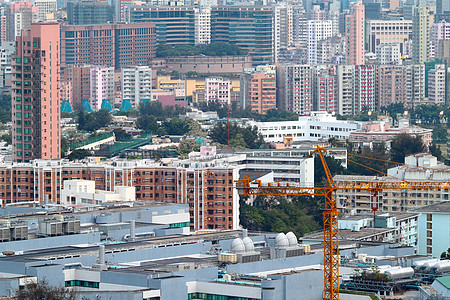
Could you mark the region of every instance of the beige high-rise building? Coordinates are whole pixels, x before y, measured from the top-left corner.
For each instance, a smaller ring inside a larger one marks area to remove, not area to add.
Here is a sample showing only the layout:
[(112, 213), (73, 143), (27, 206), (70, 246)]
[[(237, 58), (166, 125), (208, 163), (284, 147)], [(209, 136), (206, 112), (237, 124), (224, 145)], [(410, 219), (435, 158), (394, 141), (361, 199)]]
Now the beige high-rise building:
[(413, 17), (413, 59), (414, 63), (418, 64), (422, 64), (429, 60), (430, 49), (431, 39), (430, 40), (431, 29), (434, 22), (434, 12), (433, 7), (427, 6), (420, 6), (415, 9)]
[(409, 55), (410, 49), (409, 45), (412, 38), (412, 20), (367, 20), (366, 25), (366, 49), (370, 52), (375, 53), (378, 46), (385, 44), (400, 44), (400, 51), (402, 55)]

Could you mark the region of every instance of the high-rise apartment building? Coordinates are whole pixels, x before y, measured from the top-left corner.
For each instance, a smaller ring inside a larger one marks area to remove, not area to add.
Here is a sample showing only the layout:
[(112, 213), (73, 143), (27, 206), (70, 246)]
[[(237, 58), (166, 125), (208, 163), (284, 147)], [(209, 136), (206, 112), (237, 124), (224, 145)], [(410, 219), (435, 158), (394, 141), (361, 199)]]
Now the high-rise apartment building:
[(231, 104), (231, 85), (230, 80), (221, 78), (206, 78), (205, 83), (205, 102), (216, 102), (227, 105)]
[(446, 95), (446, 68), (444, 64), (436, 64), (435, 67), (428, 72), (428, 99), (430, 103), (442, 106), (445, 105)]
[(342, 115), (352, 115), (354, 111), (353, 106), (353, 96), (354, 90), (353, 86), (354, 80), (354, 69), (352, 65), (337, 65), (337, 93), (338, 113)]
[(413, 59), (414, 63), (418, 64), (422, 64), (429, 61), (430, 53), (430, 34), (432, 26), (434, 22), (434, 14), (433, 7), (429, 6), (420, 6), (415, 8), (413, 19)]
[(156, 27), (157, 42), (160, 44), (184, 44), (195, 45), (195, 19), (196, 11), (194, 7), (188, 6), (165, 6), (161, 7), (151, 6), (133, 6), (129, 7), (126, 7), (126, 21), (133, 23), (154, 23)]
[(114, 0), (114, 18), (116, 22), (125, 22), (127, 19), (127, 9), (131, 7), (133, 5), (133, 1), (131, 0)]
[(340, 15), (339, 11), (329, 10), (327, 19), (331, 21), (332, 23), (332, 36), (336, 36), (339, 35), (340, 31)]
[(95, 181), (95, 189), (106, 191), (117, 191), (118, 186), (133, 186), (136, 190), (136, 200), (177, 203), (189, 203), (190, 224), (194, 230), (211, 229), (238, 229), (239, 221), (239, 196), (233, 186), (235, 180), (239, 179), (239, 168), (219, 163), (213, 167), (202, 161), (180, 161), (179, 166), (167, 167), (150, 164), (142, 160), (138, 161), (118, 161), (111, 163), (72, 163), (62, 160), (36, 160), (32, 163), (7, 165), (3, 163), (0, 167), (0, 181), (5, 182), (14, 182), (14, 184), (5, 184), (5, 188), (0, 190), (0, 196), (5, 204), (30, 201), (43, 202), (48, 199), (50, 203), (61, 204), (61, 183), (67, 180), (79, 179)]
[(205, 8), (201, 9), (196, 9), (195, 12), (195, 43), (196, 45), (201, 44), (209, 44), (211, 41), (211, 9), (209, 8)]
[(375, 53), (378, 46), (385, 44), (400, 44), (400, 51), (402, 55), (410, 55), (409, 50), (410, 49), (409, 45), (412, 39), (412, 20), (366, 20), (366, 50), (370, 52)]
[(105, 2), (97, 1), (90, 1), (72, 2), (72, 1), (67, 3), (67, 19), (69, 25), (86, 25), (101, 24), (112, 23), (114, 20), (114, 10), (112, 6)]
[(300, 2), (300, 3), (294, 6), (293, 11), (293, 44), (298, 47), (306, 47), (307, 39), (307, 14)]
[(111, 66), (117, 69), (132, 65), (148, 65), (151, 59), (155, 57), (156, 47), (156, 36), (155, 25), (150, 23), (143, 24), (118, 24), (94, 25), (62, 26), (61, 31), (61, 60), (64, 65), (82, 65), (87, 64), (107, 66)]
[(291, 4), (281, 3), (273, 7), (273, 15), (272, 34), (273, 38), (272, 53), (273, 61), (277, 63), (281, 49), (285, 49), (293, 44), (293, 9)]
[(437, 53), (439, 44), (439, 41), (444, 40), (450, 40), (450, 21), (448, 22), (444, 20), (441, 21), (432, 25), (431, 34), (430, 55), (430, 57), (437, 57)]
[(146, 66), (136, 66), (134, 67), (128, 67), (122, 69), (122, 74), (121, 78), (122, 82), (122, 101), (128, 100), (131, 104), (134, 109), (137, 109), (144, 99), (148, 100), (152, 99), (152, 71), (150, 67)]
[(327, 15), (325, 11), (320, 9), (320, 6), (318, 5), (313, 5), (310, 14), (310, 20), (324, 21), (327, 19)]
[(338, 111), (336, 98), (337, 78), (333, 71), (330, 67), (326, 66), (318, 66), (314, 69), (313, 78), (313, 109), (316, 111), (326, 111), (330, 113), (333, 112), (337, 113)]
[(38, 8), (38, 19), (39, 21), (43, 21), (47, 20), (47, 15), (56, 11), (57, 9), (57, 1), (55, 0), (35, 0), (34, 2), (34, 6)]
[(353, 98), (354, 96), (353, 113), (357, 114), (363, 111), (375, 111), (375, 65), (354, 65), (354, 91)]
[[(273, 107), (265, 109), (264, 112), (272, 108), (276, 108), (276, 102), (271, 104), (272, 99), (276, 100), (276, 67), (275, 65), (260, 65), (253, 68), (244, 68), (242, 73), (240, 75), (240, 84), (239, 88), (240, 92), (240, 107), (243, 109), (256, 106), (252, 103), (255, 101), (258, 103), (257, 107), (262, 107), (258, 104), (264, 101), (268, 103), (265, 104)], [(257, 91), (261, 89), (260, 81), (267, 80), (264, 78), (271, 78), (268, 82), (270, 85), (273, 78), (275, 84), (273, 91), (268, 86), (267, 94), (260, 94), (256, 95)], [(252, 82), (256, 77), (260, 77), (260, 80), (257, 80), (254, 84), (258, 84), (258, 88), (253, 90)], [(272, 97), (272, 92), (275, 93), (275, 97)]]
[(446, 0), (436, 0), (436, 21), (447, 20), (445, 21), (450, 21), (448, 18), (450, 15), (450, 2)]
[(276, 39), (273, 38), (274, 8), (269, 6), (220, 6), (211, 8), (211, 40), (235, 44), (248, 52), (253, 58), (254, 64), (270, 63), (274, 60), (273, 56), (275, 52)]
[(425, 86), (427, 83), (425, 79), (426, 77), (425, 66), (422, 64), (418, 65), (408, 65), (406, 75), (406, 97), (407, 101), (406, 105), (413, 108), (425, 102)]
[(352, 65), (360, 65), (364, 64), (365, 60), (364, 42), (365, 18), (365, 10), (364, 5), (358, 3), (353, 6), (353, 10), (352, 14), (346, 16), (346, 22), (345, 26), (346, 30), (346, 63)]
[(92, 66), (90, 69), (90, 103), (91, 109), (97, 111), (109, 107), (107, 101), (109, 101), (109, 105), (112, 105), (114, 101), (114, 68), (112, 67)]
[(377, 63), (382, 65), (391, 64), (398, 64), (400, 61), (401, 57), (400, 44), (382, 44), (376, 47), (376, 49)]
[(81, 109), (83, 100), (90, 100), (90, 75), (91, 65), (68, 65), (64, 70), (62, 77), (62, 85), (70, 87), (66, 96), (66, 99), (62, 99), (69, 101), (73, 110), (77, 110)]
[(268, 110), (276, 108), (276, 78), (273, 74), (269, 74), (262, 72), (258, 73), (252, 74), (248, 82), (248, 93), (249, 105), (252, 111), (254, 111), (260, 114), (265, 114)]
[(6, 42), (2, 41), (0, 44), (0, 92), (10, 92), (11, 84), (11, 58), (15, 50), (15, 42)]
[(313, 67), (309, 65), (287, 65), (283, 66), (277, 66), (277, 89), (278, 87), (277, 99), (279, 102), (279, 107), (302, 115), (308, 114), (313, 108)]
[(48, 159), (55, 159), (60, 158), (60, 106), (59, 91), (60, 69), (60, 25), (56, 23), (36, 23), (31, 25), (30, 30), (24, 30), (21, 36), (16, 38), (16, 51), (12, 58), (12, 121), (13, 161), (24, 162), (37, 158)]
[(376, 82), (375, 97), (377, 102), (376, 104), (376, 108), (385, 107), (395, 103), (401, 103), (406, 104), (406, 72), (407, 70), (405, 66), (391, 65), (379, 65), (376, 69)]
[(307, 64), (314, 65), (318, 64), (318, 42), (325, 39), (332, 37), (332, 24), (331, 20), (325, 21), (308, 20), (307, 25)]

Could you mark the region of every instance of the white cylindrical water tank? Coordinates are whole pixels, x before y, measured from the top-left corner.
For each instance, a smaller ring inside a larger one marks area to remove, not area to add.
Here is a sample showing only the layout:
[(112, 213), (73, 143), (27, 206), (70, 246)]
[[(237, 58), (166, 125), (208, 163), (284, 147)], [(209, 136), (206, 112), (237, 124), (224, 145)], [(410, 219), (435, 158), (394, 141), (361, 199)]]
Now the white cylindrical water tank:
[(414, 275), (414, 269), (410, 267), (405, 267), (407, 268), (400, 268), (392, 269), (392, 268), (385, 271), (384, 274), (387, 275), (390, 280), (396, 280), (410, 278)]
[(437, 259), (422, 259), (424, 260), (419, 260), (414, 262), (412, 265), (412, 267), (416, 269), (416, 270), (421, 269), (424, 265), (426, 263), (431, 262), (435, 262), (439, 260)]
[(250, 237), (246, 236), (248, 237), (246, 237), (242, 240), (244, 244), (245, 250), (245, 252), (253, 252), (254, 250), (254, 244)]
[(425, 272), (429, 272), (433, 270), (434, 266), (438, 263), (439, 263), (440, 260), (439, 259), (435, 259), (437, 260), (427, 262), (423, 264), (422, 268), (421, 269)]
[(435, 272), (436, 273), (445, 273), (450, 271), (450, 260), (444, 260), (439, 262), (438, 262), (434, 265), (433, 269)]
[(288, 232), (286, 235), (287, 238), (289, 243), (289, 246), (297, 246), (298, 242), (296, 235), (291, 231), (292, 232)]

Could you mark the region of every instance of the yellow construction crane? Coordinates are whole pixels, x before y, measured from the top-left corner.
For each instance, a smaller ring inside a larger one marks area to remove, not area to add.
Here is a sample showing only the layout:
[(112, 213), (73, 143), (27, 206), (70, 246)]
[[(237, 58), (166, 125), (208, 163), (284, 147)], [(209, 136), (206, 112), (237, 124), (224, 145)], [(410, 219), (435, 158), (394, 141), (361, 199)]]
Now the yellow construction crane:
[[(264, 184), (259, 180), (251, 180), (249, 176), (245, 176), (241, 179), (236, 181), (236, 187), (241, 195), (247, 196), (258, 195), (301, 196), (299, 195), (314, 196), (323, 196), (325, 200), (325, 205), (323, 215), (323, 228), (324, 234), (323, 238), (324, 248), (324, 299), (329, 300), (339, 299), (339, 246), (338, 217), (339, 213), (337, 205), (336, 192), (343, 189), (356, 190), (365, 190), (369, 191), (375, 200), (379, 192), (385, 189), (413, 189), (417, 190), (430, 189), (446, 189), (450, 188), (450, 182), (410, 182), (402, 180), (398, 180), (393, 182), (341, 182), (335, 183), (325, 160), (324, 153), (329, 150), (318, 146), (308, 157), (312, 156), (316, 152), (320, 158), (325, 172), (328, 185), (323, 187), (298, 187), (290, 186), (289, 183), (284, 183), (279, 182)], [(373, 200), (372, 207), (374, 214), (378, 207), (377, 201)], [(363, 166), (368, 168), (374, 170), (371, 167)], [(356, 162), (353, 162), (359, 165), (363, 165)]]

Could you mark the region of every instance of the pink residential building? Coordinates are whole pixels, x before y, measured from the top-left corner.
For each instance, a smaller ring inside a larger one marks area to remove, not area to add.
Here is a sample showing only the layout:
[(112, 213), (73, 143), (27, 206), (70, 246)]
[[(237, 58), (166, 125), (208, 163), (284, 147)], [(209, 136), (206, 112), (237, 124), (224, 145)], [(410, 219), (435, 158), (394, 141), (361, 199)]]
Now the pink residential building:
[(389, 149), (390, 143), (397, 135), (404, 134), (421, 137), (423, 142), (428, 148), (432, 143), (432, 134), (433, 130), (409, 125), (409, 121), (406, 119), (399, 119), (399, 127), (391, 127), (391, 122), (388, 120), (365, 122), (367, 123), (362, 124), (362, 129), (350, 132), (349, 140), (352, 142), (354, 148), (371, 147), (375, 144), (385, 144)]
[(354, 65), (354, 91), (353, 95), (354, 99), (354, 114), (358, 114), (362, 111), (367, 110), (371, 111), (375, 110), (375, 65)]
[(436, 57), (439, 41), (444, 40), (450, 40), (450, 22), (445, 22), (447, 21), (443, 20), (438, 23), (434, 23), (432, 26), (431, 33), (430, 56), (431, 57)]
[[(10, 9), (11, 13), (15, 13), (16, 12), (20, 10), (18, 9), (27, 8), (32, 8), (33, 6), (31, 1), (17, 1), (15, 2), (11, 2), (10, 5)], [(37, 12), (38, 10), (38, 8), (36, 7), (34, 7), (33, 11)]]
[(402, 103), (406, 106), (407, 99), (406, 95), (407, 93), (406, 86), (407, 88), (407, 83), (406, 79), (407, 69), (405, 66), (397, 65), (378, 65), (376, 69), (375, 82), (375, 89), (376, 109), (380, 109), (382, 107), (386, 107), (391, 104), (398, 103)]
[(16, 51), (12, 58), (12, 130), (13, 160), (17, 162), (27, 162), (33, 159), (60, 159), (60, 101), (59, 97), (60, 65), (60, 25), (56, 23), (32, 23), (30, 30), (24, 30), (21, 36), (16, 37)]
[(364, 41), (365, 31), (365, 7), (360, 3), (358, 3), (353, 6), (353, 14), (346, 16), (346, 37), (347, 41), (346, 46), (346, 64), (353, 65), (363, 65), (365, 61)]
[(219, 78), (207, 78), (205, 81), (205, 98), (206, 102), (217, 102), (228, 105), (231, 103), (230, 99), (231, 85), (230, 81), (225, 79)]

